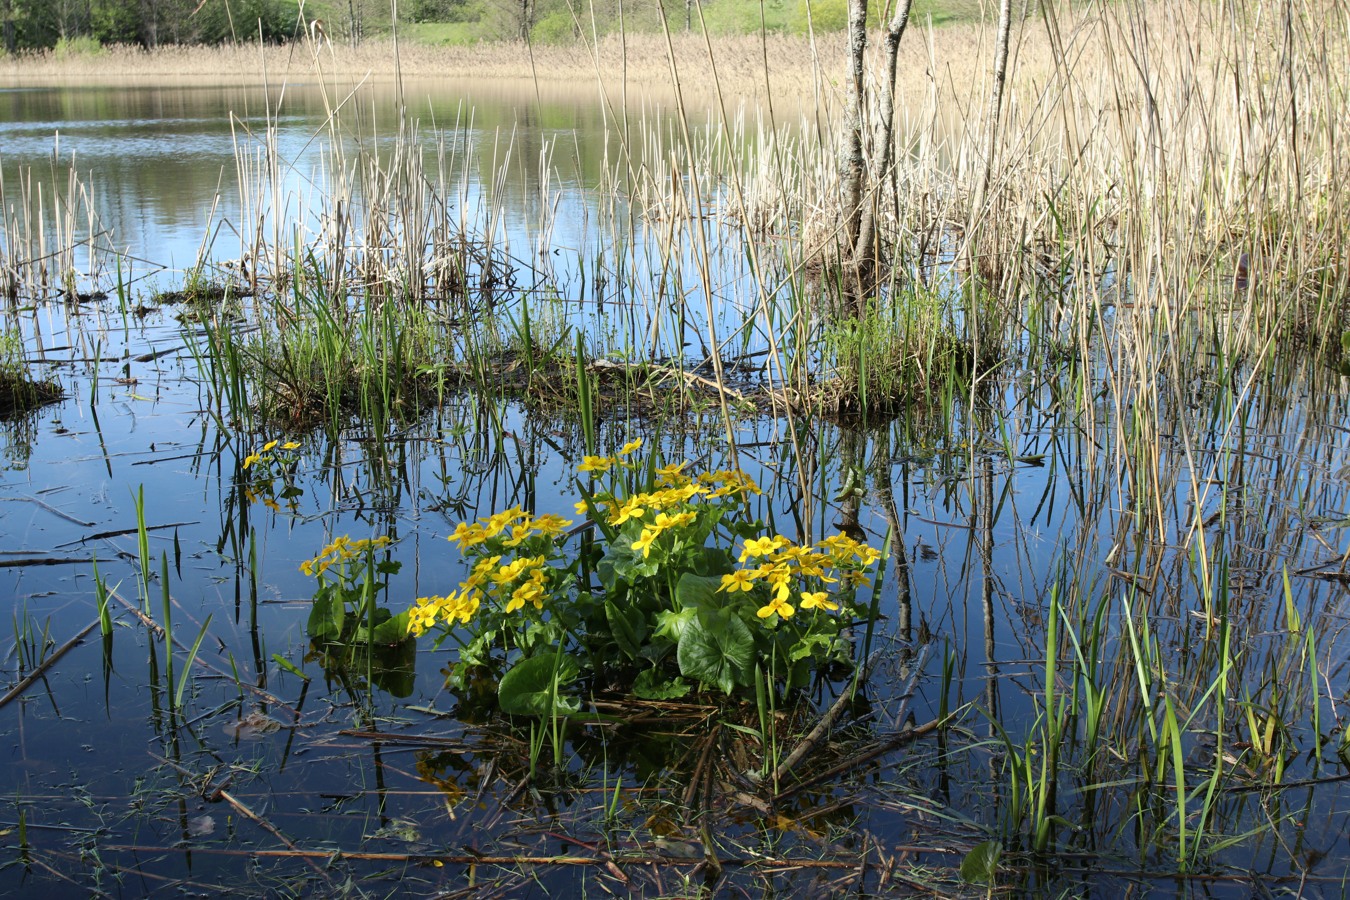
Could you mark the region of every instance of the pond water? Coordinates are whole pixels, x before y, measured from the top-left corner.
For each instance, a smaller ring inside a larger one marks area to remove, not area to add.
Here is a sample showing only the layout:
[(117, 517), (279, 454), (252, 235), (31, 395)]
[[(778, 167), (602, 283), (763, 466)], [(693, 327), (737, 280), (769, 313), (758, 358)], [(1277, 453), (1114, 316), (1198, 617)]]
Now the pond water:
[[(333, 92), (296, 85), (268, 98), (256, 89), (72, 88), (0, 92), (7, 259), (37, 246), (23, 233), (24, 196), (54, 229), (72, 165), (89, 197), (74, 220), (95, 236), (76, 252), (79, 291), (105, 290), (104, 299), (21, 296), (3, 315), (35, 371), (62, 385), (67, 399), (1, 425), (0, 586), (13, 622), (0, 687), (19, 686), (48, 656), (67, 651), (0, 708), (8, 764), (0, 775), (0, 890), (13, 895), (569, 895), (622, 889), (648, 895), (975, 892), (956, 871), (970, 849), (993, 838), (1006, 848), (1000, 880), (1011, 890), (1116, 896), (1128, 889), (1247, 897), (1256, 889), (1332, 895), (1347, 870), (1345, 552), (1350, 462), (1346, 385), (1317, 361), (1294, 357), (1256, 378), (1206, 354), (1190, 363), (1188, 403), (1162, 404), (1152, 433), (1106, 395), (1103, 362), (1011, 364), (970, 391), (864, 429), (740, 408), (724, 419), (716, 402), (675, 415), (604, 408), (594, 443), (608, 453), (635, 437), (701, 470), (740, 466), (764, 489), (749, 511), (778, 532), (808, 542), (847, 528), (890, 553), (876, 575), (876, 658), (865, 698), (810, 763), (827, 777), (767, 800), (744, 771), (748, 721), (692, 698), (643, 708), (600, 697), (610, 721), (579, 724), (562, 740), (561, 765), (536, 772), (529, 759), (545, 727), (485, 714), (482, 700), (447, 688), (452, 642), (367, 656), (314, 643), (307, 630), (317, 585), (299, 567), (338, 536), (393, 538), (379, 558), (399, 563), (379, 601), (393, 610), (457, 587), (469, 568), (447, 537), (457, 525), (515, 506), (575, 519), (576, 467), (587, 450), (575, 410), (483, 391), (451, 391), (437, 409), (380, 431), (354, 417), (337, 432), (237, 427), (218, 412), (196, 357), (206, 326), (154, 293), (179, 287), (200, 262), (221, 273), (254, 251), (249, 234), (275, 227), (285, 254), (322, 229), (335, 158), (324, 126)], [(702, 363), (709, 328), (737, 337), (731, 356), (768, 354), (773, 330), (754, 310), (779, 292), (777, 261), (756, 290), (748, 238), (714, 215), (673, 239), (608, 185), (621, 161), (613, 120), (587, 99), (570, 105), (442, 91), (408, 102), (428, 136), (443, 125), (455, 216), (482, 222), (518, 274), (517, 288), (621, 362), (625, 353)], [(356, 92), (342, 142), (391, 155), (400, 129), (388, 87)], [(1036, 857), (1010, 810), (1049, 778), (1060, 852)], [(270, 143), (283, 167), (257, 214), (240, 184), (239, 152)], [(688, 308), (661, 310), (653, 285), (676, 271)], [(804, 701), (817, 717), (847, 684), (821, 676)], [(297, 443), (274, 467), (244, 462), (271, 438)], [(110, 588), (111, 637), (100, 640), (98, 580)], [(144, 616), (163, 625), (166, 597), (177, 643), (171, 655)], [(1095, 690), (1100, 747), (1085, 723)], [(704, 185), (711, 210), (724, 186)], [(1078, 413), (1079, 394), (1102, 394)]]

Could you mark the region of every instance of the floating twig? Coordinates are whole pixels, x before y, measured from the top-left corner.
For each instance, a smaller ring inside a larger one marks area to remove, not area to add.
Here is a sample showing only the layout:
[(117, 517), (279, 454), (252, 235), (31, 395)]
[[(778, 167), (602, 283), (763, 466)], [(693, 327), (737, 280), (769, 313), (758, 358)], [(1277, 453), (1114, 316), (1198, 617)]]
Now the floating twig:
[(5, 497), (0, 497), (0, 500), (17, 501), (24, 501), (33, 503), (45, 510), (57, 516), (82, 527), (92, 527), (96, 523), (83, 521), (53, 506), (38, 498), (24, 495), (25, 496)]

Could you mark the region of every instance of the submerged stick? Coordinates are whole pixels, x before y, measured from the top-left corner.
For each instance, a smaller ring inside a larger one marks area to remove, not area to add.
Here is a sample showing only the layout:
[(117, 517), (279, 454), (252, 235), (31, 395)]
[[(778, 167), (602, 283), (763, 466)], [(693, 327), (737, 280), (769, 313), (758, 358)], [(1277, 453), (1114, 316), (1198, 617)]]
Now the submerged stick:
[(20, 695), (33, 683), (42, 677), (51, 666), (67, 652), (79, 643), (100, 623), (100, 618), (96, 619), (46, 658), (30, 673), (0, 699), (0, 709)]
[(59, 517), (82, 527), (92, 527), (96, 523), (83, 521), (55, 507), (36, 497), (30, 496), (16, 496), (14, 497), (5, 497), (0, 499), (11, 501), (23, 501), (30, 502), (51, 513)]
[[(876, 658), (875, 655), (864, 662), (853, 684), (841, 693), (820, 721), (779, 764), (772, 776), (772, 784), (776, 786), (809, 754), (826, 739), (845, 708), (855, 695), (857, 686), (867, 681)], [(926, 660), (927, 648), (925, 645), (911, 665), (911, 673), (900, 695), (906, 707)], [(900, 718), (905, 714), (902, 707)]]
[(869, 749), (780, 792), (775, 796), (775, 800), (780, 801), (791, 795), (861, 766), (883, 755), (934, 731), (948, 722), (953, 717), (949, 716), (944, 719), (936, 719), (915, 728), (907, 728), (873, 745)]
[[(221, 798), (230, 804), (235, 810), (261, 827), (270, 834), (285, 845), (288, 851), (298, 854), (303, 854), (296, 845), (273, 825), (256, 814), (251, 809), (221, 787), (218, 791)], [(302, 855), (301, 858), (320, 876), (330, 889), (336, 891), (336, 886), (327, 872), (316, 863), (311, 855)]]
[[(658, 855), (617, 856), (612, 859), (588, 856), (557, 855), (553, 856), (465, 854), (451, 855), (379, 852), (288, 849), (242, 849), (203, 845), (191, 847), (191, 853), (272, 858), (331, 859), (335, 857), (352, 860), (459, 865), (539, 866), (544, 865), (605, 867), (610, 862), (649, 865), (682, 866), (698, 866), (706, 864), (701, 857), (688, 858)], [(738, 857), (719, 860), (725, 866), (773, 869), (786, 868), (857, 869), (856, 860), (771, 858), (767, 857)], [(108, 844), (99, 848), (107, 852), (152, 853), (182, 852), (182, 848), (129, 844)], [(955, 852), (941, 848), (921, 848), (923, 852), (942, 853)]]
[(42, 566), (69, 565), (84, 565), (88, 563), (88, 558), (44, 557), (22, 557), (18, 558), (0, 560), (0, 568), (8, 568)]

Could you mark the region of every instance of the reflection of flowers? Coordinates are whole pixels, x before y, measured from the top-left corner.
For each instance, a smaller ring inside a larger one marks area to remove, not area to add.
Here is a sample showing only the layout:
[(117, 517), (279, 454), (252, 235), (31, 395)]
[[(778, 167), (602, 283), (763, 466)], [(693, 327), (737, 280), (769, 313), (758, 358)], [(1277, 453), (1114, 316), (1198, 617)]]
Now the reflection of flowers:
[(445, 752), (435, 753), (424, 751), (417, 754), (415, 768), (419, 779), (437, 788), (447, 795), (447, 800), (456, 803), (468, 795), (466, 789), (454, 777), (463, 774), (473, 775), (473, 771), (457, 753)]
[[(251, 476), (244, 487), (244, 500), (250, 504), (260, 502), (276, 513), (283, 509), (277, 499), (278, 495), (285, 501), (287, 510), (293, 513), (299, 508), (295, 499), (303, 493), (290, 482), (290, 475), (294, 470), (297, 460), (291, 452), (299, 448), (300, 444), (293, 441), (282, 442), (278, 439), (272, 439), (263, 444), (260, 448), (246, 455), (241, 462), (241, 468)], [(276, 483), (279, 478), (283, 486), (279, 494), (276, 488)]]
[(361, 539), (353, 540), (344, 535), (336, 538), (322, 549), (315, 557), (301, 564), (300, 569), (307, 576), (322, 576), (331, 566), (344, 564), (359, 557), (363, 559), (368, 552), (386, 546), (392, 542), (391, 538), (384, 536), (371, 539)]

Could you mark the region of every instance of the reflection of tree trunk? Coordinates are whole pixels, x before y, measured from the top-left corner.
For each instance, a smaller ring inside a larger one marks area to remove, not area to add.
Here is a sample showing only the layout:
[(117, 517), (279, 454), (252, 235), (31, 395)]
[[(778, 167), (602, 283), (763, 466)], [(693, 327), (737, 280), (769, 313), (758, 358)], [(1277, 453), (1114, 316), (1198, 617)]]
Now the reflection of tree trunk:
[(991, 718), (991, 736), (994, 736), (993, 723), (998, 720), (999, 698), (997, 681), (999, 672), (996, 662), (996, 647), (994, 631), (993, 586), (993, 512), (994, 508), (992, 459), (986, 455), (981, 460), (980, 485), (980, 498), (977, 502), (976, 517), (976, 540), (982, 568), (981, 592), (984, 632), (984, 647), (986, 659), (986, 705)]
[[(904, 524), (900, 518), (895, 500), (889, 465), (890, 457), (889, 442), (875, 451), (876, 469), (874, 482), (879, 504), (892, 534), (891, 551), (895, 560), (894, 572), (897, 589), (898, 619), (898, 633), (907, 642), (912, 641), (912, 600), (910, 588), (910, 569), (907, 557), (904, 534)], [(889, 441), (889, 431), (883, 431), (885, 441)]]
[(860, 510), (863, 491), (859, 488), (855, 479), (855, 474), (859, 468), (859, 442), (857, 433), (844, 430), (841, 434), (840, 473), (844, 492), (840, 495), (840, 519), (836, 524), (844, 534), (857, 540), (865, 540), (865, 533), (860, 524)]

